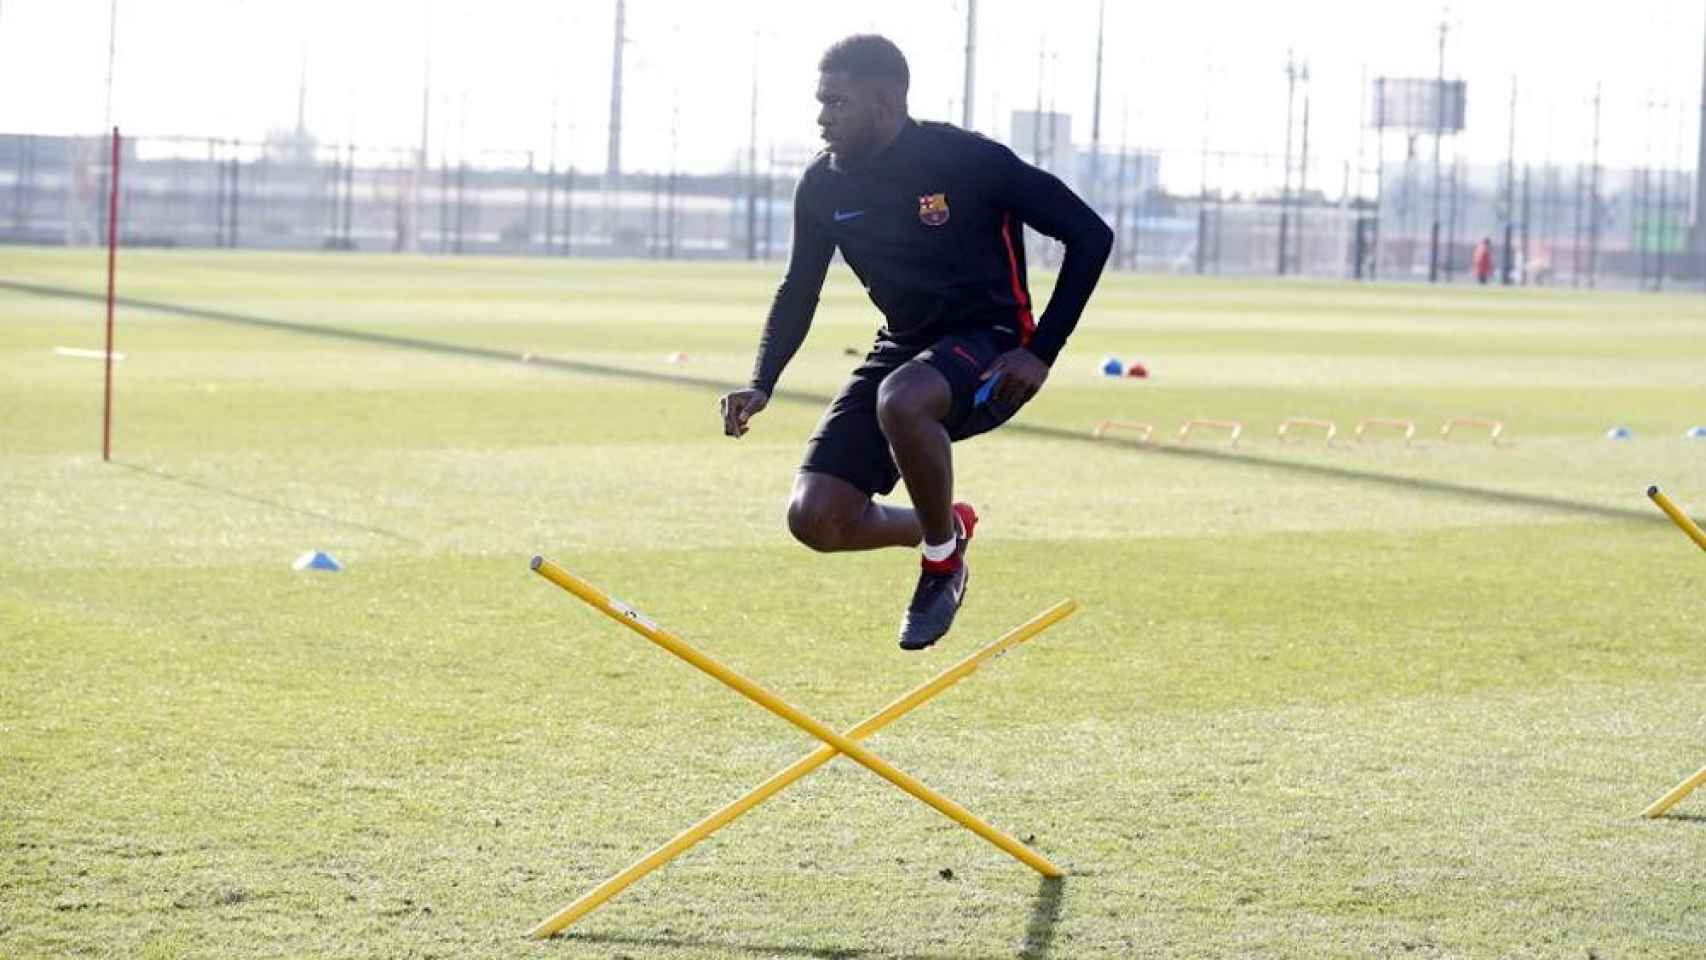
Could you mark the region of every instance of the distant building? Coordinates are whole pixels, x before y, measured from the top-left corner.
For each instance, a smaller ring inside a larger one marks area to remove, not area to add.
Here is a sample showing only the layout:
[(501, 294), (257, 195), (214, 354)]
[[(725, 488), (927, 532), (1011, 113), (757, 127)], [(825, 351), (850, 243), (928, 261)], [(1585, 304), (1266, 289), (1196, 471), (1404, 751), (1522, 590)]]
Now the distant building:
[(1071, 116), (1064, 113), (1017, 110), (1012, 112), (1008, 145), (1023, 159), (1053, 173), (1072, 186), (1077, 180), (1076, 151), (1071, 138)]
[[(1076, 156), (1073, 176), (1062, 179), (1083, 185), (1086, 199), (1093, 199), (1100, 207), (1110, 207), (1117, 202), (1131, 203), (1148, 194), (1160, 189), (1161, 155), (1154, 150), (1104, 148), (1098, 153), (1086, 150)], [(1090, 190), (1093, 174), (1100, 180), (1096, 190)]]

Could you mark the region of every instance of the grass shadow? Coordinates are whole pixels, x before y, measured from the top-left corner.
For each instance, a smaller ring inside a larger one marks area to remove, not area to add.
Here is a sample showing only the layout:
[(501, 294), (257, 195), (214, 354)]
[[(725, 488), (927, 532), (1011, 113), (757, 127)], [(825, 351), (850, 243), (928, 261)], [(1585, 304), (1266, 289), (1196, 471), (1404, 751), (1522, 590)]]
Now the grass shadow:
[[(646, 948), (700, 949), (713, 948), (758, 956), (781, 956), (807, 958), (811, 960), (860, 960), (865, 957), (896, 956), (895, 952), (886, 948), (864, 947), (808, 946), (759, 943), (734, 943), (693, 937), (663, 936), (644, 937), (570, 932), (552, 939), (595, 945)], [(1026, 927), (1023, 946), (1016, 955), (1020, 960), (1046, 960), (1051, 954), (1055, 931), (1062, 912), (1064, 893), (1063, 878), (1041, 878)], [(910, 960), (975, 960), (967, 955), (918, 953), (901, 953)]]
[[(808, 946), (758, 943), (736, 943), (692, 937), (657, 936), (641, 937), (601, 934), (568, 933), (555, 938), (568, 942), (638, 948), (704, 949), (711, 948), (764, 957), (798, 957), (813, 960), (859, 960), (866, 957), (895, 956), (894, 952), (886, 949), (861, 947), (812, 947)], [(909, 960), (973, 960), (973, 958), (948, 954), (922, 954), (906, 953)]]
[(1050, 954), (1057, 924), (1061, 915), (1064, 892), (1064, 879), (1059, 877), (1043, 877), (1040, 882), (1027, 926), (1024, 945), (1018, 956), (1023, 960), (1045, 960)]
[(422, 545), (420, 541), (397, 532), (294, 506), (287, 503), (258, 496), (173, 474), (155, 467), (114, 460), (112, 465), (151, 477), (222, 496), (382, 537), (415, 545)]

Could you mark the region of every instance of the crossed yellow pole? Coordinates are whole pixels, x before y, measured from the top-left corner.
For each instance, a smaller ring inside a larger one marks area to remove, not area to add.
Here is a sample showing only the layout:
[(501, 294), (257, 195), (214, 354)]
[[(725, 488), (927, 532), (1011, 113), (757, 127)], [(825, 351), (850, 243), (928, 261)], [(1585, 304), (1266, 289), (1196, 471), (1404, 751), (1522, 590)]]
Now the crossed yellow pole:
[[(1648, 487), (1647, 495), (1688, 537), (1706, 551), (1706, 533), (1655, 485)], [(1642, 816), (1646, 818), (1658, 818), (1700, 786), (1706, 783), (1706, 767), (1678, 784), (1644, 810)]]
[(534, 927), (529, 935), (537, 939), (551, 936), (586, 915), (620, 891), (839, 754), (845, 754), (1049, 878), (1063, 876), (1063, 872), (1046, 859), (862, 747), (857, 743), (975, 671), (982, 663), (1031, 638), (1077, 610), (1075, 601), (1063, 600), (919, 686), (841, 735), (758, 685), (707, 656), (625, 604), (544, 557), (534, 557), (532, 570), (614, 619), (729, 686), (822, 741), (825, 745), (774, 775), (746, 795), (710, 815)]
[(1702, 768), (1693, 775), (1679, 784), (1648, 807), (1641, 815), (1646, 818), (1657, 818), (1662, 816), (1670, 809), (1702, 784), (1706, 784), (1706, 768)]
[(1654, 484), (1647, 489), (1647, 495), (1682, 531), (1702, 549), (1706, 551), (1706, 533)]

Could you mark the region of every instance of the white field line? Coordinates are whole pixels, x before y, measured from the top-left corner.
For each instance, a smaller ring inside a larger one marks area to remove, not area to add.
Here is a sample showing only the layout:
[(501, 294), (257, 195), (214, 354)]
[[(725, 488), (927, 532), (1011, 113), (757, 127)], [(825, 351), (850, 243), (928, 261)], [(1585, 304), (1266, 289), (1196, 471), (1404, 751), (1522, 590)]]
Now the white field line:
[[(56, 355), (68, 357), (102, 360), (106, 359), (106, 351), (59, 346), (55, 346), (54, 351)], [(112, 356), (115, 362), (125, 360), (125, 354), (115, 351)]]

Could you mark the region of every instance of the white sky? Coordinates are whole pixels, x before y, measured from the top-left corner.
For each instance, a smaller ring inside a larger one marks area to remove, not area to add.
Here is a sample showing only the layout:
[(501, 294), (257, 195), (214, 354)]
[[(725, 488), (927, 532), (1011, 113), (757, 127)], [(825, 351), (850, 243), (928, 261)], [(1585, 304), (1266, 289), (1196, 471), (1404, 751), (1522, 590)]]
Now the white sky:
[[(1469, 81), (1469, 128), (1458, 149), (1471, 162), (1503, 162), (1512, 74), (1520, 74), (1519, 159), (1573, 161), (1587, 154), (1594, 83), (1604, 82), (1603, 163), (1692, 166), (1699, 112), (1706, 5), (1696, 0), (1456, 0), (1448, 6), (1425, 0), (1108, 0), (1103, 141), (1117, 146), (1128, 116), (1132, 145), (1281, 153), (1285, 130), (1284, 66), (1288, 47), (1309, 60), (1313, 83), (1311, 154), (1329, 171), (1357, 154), (1365, 77), (1433, 75), (1441, 11), (1450, 23), (1446, 72)], [(130, 134), (257, 138), (295, 123), (299, 77), (306, 62), (308, 128), (322, 140), (417, 148), (426, 64), (431, 60), (431, 155), (533, 150), (541, 167), (551, 152), (554, 102), (558, 159), (592, 171), (604, 168), (615, 0), (118, 0), (113, 118)], [(852, 31), (879, 30), (899, 42), (913, 67), (913, 115), (959, 121), (966, 0), (866, 0), (857, 4), (771, 0), (628, 0), (624, 169), (669, 168), (672, 116), (679, 110), (678, 164), (689, 170), (724, 170), (746, 145), (755, 41), (760, 62), (760, 145), (815, 145), (815, 60), (827, 44)], [(105, 122), (109, 0), (0, 0), (0, 132), (93, 133)], [(1039, 48), (1047, 50), (1042, 102), (1073, 114), (1073, 140), (1089, 141), (1097, 0), (981, 0), (974, 126), (1004, 138), (1009, 111), (1037, 103)]]

